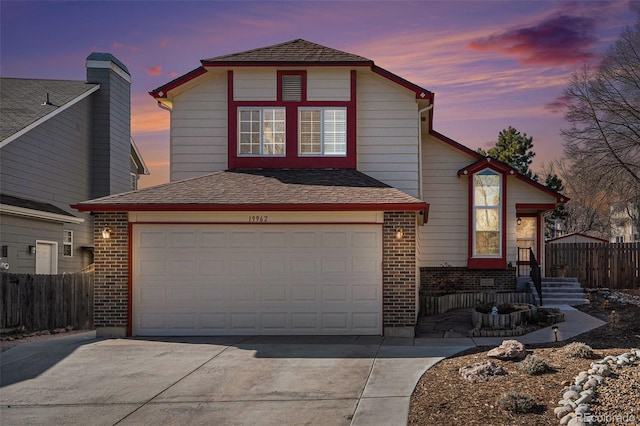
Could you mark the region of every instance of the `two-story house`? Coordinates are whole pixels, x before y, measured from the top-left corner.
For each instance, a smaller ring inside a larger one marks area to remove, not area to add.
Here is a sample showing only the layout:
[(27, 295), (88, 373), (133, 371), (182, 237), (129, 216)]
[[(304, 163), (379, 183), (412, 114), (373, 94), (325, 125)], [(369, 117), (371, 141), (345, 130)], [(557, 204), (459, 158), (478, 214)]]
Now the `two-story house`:
[[(470, 288), (515, 289), (515, 266), (518, 245), (532, 247), (542, 259), (542, 214), (566, 200), (501, 163), (486, 157), (432, 130), (434, 94), (378, 66), (370, 59), (298, 39), (277, 45), (202, 60), (200, 67), (150, 92), (161, 107), (170, 111), (171, 135), (171, 183), (130, 193), (92, 200), (73, 206), (96, 215), (96, 326), (102, 335), (343, 334), (414, 336), (419, 286), (428, 286), (443, 265), (464, 278)], [(110, 231), (108, 240), (100, 237), (103, 230)]]
[(130, 135), (130, 76), (126, 67), (110, 54), (93, 53), (86, 59), (87, 81), (4, 78), (0, 81), (0, 257), (10, 265), (9, 272), (47, 274), (77, 272), (93, 262), (93, 220), (89, 214), (73, 211), (69, 206), (83, 200), (136, 189), (138, 175), (149, 173)]

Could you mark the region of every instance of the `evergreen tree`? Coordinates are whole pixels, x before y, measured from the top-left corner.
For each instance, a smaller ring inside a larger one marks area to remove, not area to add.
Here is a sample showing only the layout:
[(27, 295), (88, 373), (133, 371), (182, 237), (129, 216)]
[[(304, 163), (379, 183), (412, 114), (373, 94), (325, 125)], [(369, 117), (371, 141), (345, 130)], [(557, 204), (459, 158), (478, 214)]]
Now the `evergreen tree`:
[[(548, 239), (557, 237), (555, 225), (558, 220), (564, 222), (567, 218), (569, 214), (563, 204), (555, 208), (553, 212), (549, 215), (545, 216), (545, 237)], [(565, 189), (562, 180), (552, 171), (547, 174), (545, 181), (545, 186), (550, 189), (556, 192), (561, 192)]]
[(533, 151), (533, 138), (526, 135), (526, 133), (522, 134), (510, 125), (508, 128), (501, 131), (498, 136), (498, 140), (496, 146), (486, 151), (480, 148), (477, 150), (481, 154), (496, 159), (512, 167), (522, 175), (532, 179), (537, 180), (537, 176), (529, 168), (535, 155)]

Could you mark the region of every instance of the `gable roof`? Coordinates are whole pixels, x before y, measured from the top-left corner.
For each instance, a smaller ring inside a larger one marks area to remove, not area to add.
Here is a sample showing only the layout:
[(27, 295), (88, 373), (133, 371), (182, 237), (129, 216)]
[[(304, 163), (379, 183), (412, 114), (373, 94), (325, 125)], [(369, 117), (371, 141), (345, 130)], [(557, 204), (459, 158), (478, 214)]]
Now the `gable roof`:
[(530, 178), (520, 174), (517, 170), (505, 163), (490, 157), (486, 157), (479, 154), (482, 158), (477, 161), (463, 168), (458, 171), (458, 176), (469, 176), (483, 169), (488, 168), (513, 176), (541, 191), (555, 198), (557, 203), (561, 203), (563, 204), (569, 201), (570, 199), (562, 194), (552, 190), (536, 181)]
[(82, 81), (34, 79), (11, 78), (0, 78), (0, 85), (0, 136), (0, 147), (4, 146), (21, 135), (73, 105), (99, 89), (100, 85), (87, 83)]
[(301, 39), (295, 39), (283, 43), (220, 56), (200, 60), (202, 66), (187, 73), (149, 92), (154, 98), (166, 98), (168, 92), (206, 73), (208, 68), (215, 67), (266, 66), (360, 66), (369, 68), (375, 73), (413, 91), (418, 99), (433, 99), (433, 93), (390, 72), (380, 67), (376, 66), (372, 60), (364, 57), (335, 49)]
[(580, 237), (589, 239), (594, 240), (594, 242), (610, 243), (609, 242), (608, 240), (592, 236), (577, 232), (573, 232), (562, 236), (547, 240), (546, 242), (556, 242), (574, 237)]
[(204, 66), (215, 65), (220, 63), (231, 64), (262, 63), (260, 64), (271, 63), (302, 63), (306, 64), (311, 63), (352, 63), (366, 65), (370, 65), (374, 62), (367, 58), (324, 46), (301, 39), (295, 39), (283, 43), (210, 58), (201, 60), (201, 62)]
[(83, 202), (72, 206), (81, 211), (201, 211), (264, 210), (324, 211), (339, 210), (372, 211), (425, 211), (429, 208), (426, 203), (360, 172), (350, 169), (252, 169), (248, 170), (230, 170), (217, 172), (207, 175)]

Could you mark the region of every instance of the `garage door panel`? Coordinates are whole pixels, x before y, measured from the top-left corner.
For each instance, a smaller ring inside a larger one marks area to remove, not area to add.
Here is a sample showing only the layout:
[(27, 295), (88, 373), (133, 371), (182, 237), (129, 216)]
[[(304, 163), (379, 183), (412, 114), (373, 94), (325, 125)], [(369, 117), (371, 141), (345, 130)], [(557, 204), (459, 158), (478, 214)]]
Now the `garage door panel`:
[(211, 248), (221, 248), (228, 247), (228, 236), (226, 232), (222, 231), (213, 231), (215, 232), (208, 231), (204, 231), (199, 233), (200, 248), (204, 249)]
[(134, 228), (133, 293), (133, 332), (138, 335), (311, 334), (380, 334), (382, 326), (381, 299), (381, 225), (318, 225), (309, 231), (309, 225), (249, 225), (239, 230), (237, 225), (148, 225), (136, 224)]

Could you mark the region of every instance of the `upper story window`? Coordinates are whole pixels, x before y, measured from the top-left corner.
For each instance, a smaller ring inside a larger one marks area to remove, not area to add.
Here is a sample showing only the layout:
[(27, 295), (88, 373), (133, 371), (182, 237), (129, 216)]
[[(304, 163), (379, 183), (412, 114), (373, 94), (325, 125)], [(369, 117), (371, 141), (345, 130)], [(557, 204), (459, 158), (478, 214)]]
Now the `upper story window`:
[(257, 156), (281, 156), (285, 155), (285, 144), (286, 140), (285, 133), (285, 108), (238, 108), (239, 139), (238, 148), (239, 155), (244, 156), (256, 155)]
[(299, 108), (299, 151), (300, 155), (313, 155), (346, 156), (346, 108)]
[(502, 176), (498, 173), (486, 169), (473, 175), (473, 257), (502, 257), (502, 238), (501, 234), (502, 230)]
[(138, 175), (135, 173), (131, 172), (130, 175), (130, 189), (133, 190), (137, 190), (138, 188)]

